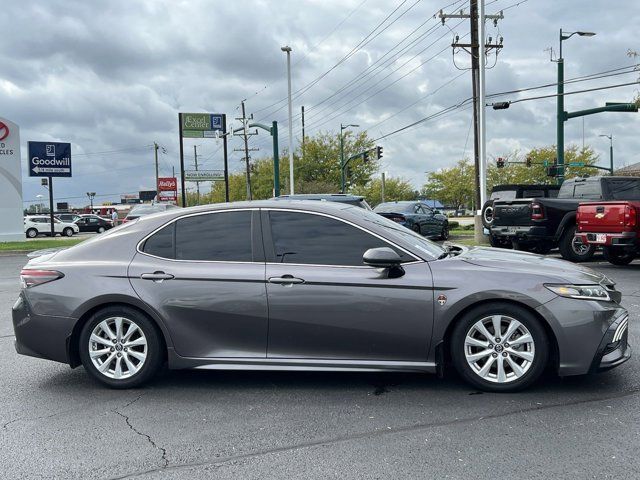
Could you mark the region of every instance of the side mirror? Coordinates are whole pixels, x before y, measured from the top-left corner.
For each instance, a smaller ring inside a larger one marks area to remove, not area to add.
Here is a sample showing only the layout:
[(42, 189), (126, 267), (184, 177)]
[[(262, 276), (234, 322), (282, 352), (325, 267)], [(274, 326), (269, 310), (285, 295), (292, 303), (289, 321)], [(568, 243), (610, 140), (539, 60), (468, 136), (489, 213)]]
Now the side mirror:
[(378, 248), (373, 248), (366, 251), (363, 256), (363, 262), (367, 265), (379, 268), (391, 268), (400, 266), (402, 260), (400, 256), (392, 249), (388, 247), (380, 247)]

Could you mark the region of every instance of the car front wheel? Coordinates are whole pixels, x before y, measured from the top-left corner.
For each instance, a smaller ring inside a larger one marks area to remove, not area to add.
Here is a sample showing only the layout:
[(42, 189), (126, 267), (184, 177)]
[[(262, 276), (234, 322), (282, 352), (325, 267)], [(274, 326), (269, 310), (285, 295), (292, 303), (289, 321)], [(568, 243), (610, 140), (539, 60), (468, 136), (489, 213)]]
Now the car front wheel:
[(633, 261), (635, 257), (635, 252), (623, 248), (617, 247), (603, 247), (603, 253), (606, 260), (610, 263), (616, 265), (622, 266), (627, 265)]
[(29, 228), (26, 232), (26, 236), (29, 238), (36, 238), (38, 234), (38, 233), (37, 229), (33, 228)]
[(452, 334), (450, 347), (452, 359), (457, 371), (468, 383), (482, 390), (496, 392), (508, 392), (522, 390), (537, 380), (546, 366), (548, 355), (548, 343), (545, 332), (538, 319), (532, 313), (521, 307), (515, 305), (502, 303), (485, 304), (465, 314), (456, 325)]
[(65, 227), (62, 234), (67, 237), (71, 237), (73, 234), (74, 233), (72, 228), (67, 227), (66, 229)]
[(99, 228), (98, 226), (97, 233), (99, 234), (103, 233), (105, 230), (105, 228), (101, 226)]
[(79, 341), (79, 348), (81, 360), (86, 371), (103, 384), (113, 388), (131, 388), (139, 386), (152, 378), (160, 368), (163, 358), (160, 334), (152, 321), (138, 311), (125, 307), (110, 307), (97, 312), (83, 327)]

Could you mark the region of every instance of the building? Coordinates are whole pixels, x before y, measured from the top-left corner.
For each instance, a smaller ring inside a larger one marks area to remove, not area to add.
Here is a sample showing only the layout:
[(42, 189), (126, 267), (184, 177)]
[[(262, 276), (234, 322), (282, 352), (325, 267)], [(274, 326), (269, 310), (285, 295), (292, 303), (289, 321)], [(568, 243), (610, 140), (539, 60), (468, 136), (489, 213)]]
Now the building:
[(615, 175), (626, 176), (640, 176), (640, 162), (633, 164), (619, 169), (615, 171)]

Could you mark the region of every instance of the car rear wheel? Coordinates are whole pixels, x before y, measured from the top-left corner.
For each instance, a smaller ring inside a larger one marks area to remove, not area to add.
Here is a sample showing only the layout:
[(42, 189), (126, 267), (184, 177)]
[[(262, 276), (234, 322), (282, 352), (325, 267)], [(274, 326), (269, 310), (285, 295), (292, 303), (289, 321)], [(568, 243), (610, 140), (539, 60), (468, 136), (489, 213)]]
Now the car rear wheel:
[(512, 248), (512, 246), (511, 242), (507, 240), (503, 240), (498, 237), (494, 235), (489, 235), (489, 240), (491, 247), (498, 248)]
[(100, 226), (99, 228), (98, 226), (97, 233), (99, 234), (103, 233), (105, 230), (106, 229), (102, 226)]
[(462, 317), (455, 327), (451, 339), (450, 349), (454, 365), (461, 376), (469, 383), (482, 390), (496, 392), (506, 392), (522, 390), (537, 380), (542, 373), (547, 363), (548, 353), (548, 344), (545, 332), (538, 319), (531, 313), (522, 307), (505, 303), (487, 304), (470, 311)]
[(421, 234), (420, 226), (417, 224), (413, 224), (411, 228), (413, 231), (419, 234)]
[(29, 228), (26, 232), (26, 236), (29, 238), (36, 238), (38, 234), (38, 233), (37, 229), (33, 228)]
[(489, 200), (485, 202), (485, 203), (482, 209), (482, 222), (484, 227), (490, 229), (492, 225), (493, 221), (493, 213), (494, 209), (493, 204), (493, 200)]
[(447, 224), (443, 226), (441, 231), (440, 238), (442, 240), (448, 240), (449, 236), (449, 229), (448, 224)]
[(62, 234), (67, 237), (71, 237), (73, 234), (74, 233), (72, 228), (68, 227), (64, 228), (64, 229)]
[(635, 257), (635, 252), (623, 248), (609, 247), (603, 247), (603, 253), (605, 258), (609, 263), (622, 266), (627, 265), (633, 261)]
[(136, 387), (150, 380), (158, 371), (163, 359), (161, 338), (157, 328), (147, 317), (135, 310), (125, 307), (111, 307), (98, 311), (84, 326), (79, 339), (79, 350), (82, 363), (87, 372), (103, 384), (113, 388), (131, 388)]
[(582, 241), (581, 237), (576, 235), (576, 226), (570, 226), (562, 235), (559, 241), (558, 246), (561, 254), (564, 259), (575, 262), (584, 262), (591, 259), (595, 252), (595, 245), (586, 244)]

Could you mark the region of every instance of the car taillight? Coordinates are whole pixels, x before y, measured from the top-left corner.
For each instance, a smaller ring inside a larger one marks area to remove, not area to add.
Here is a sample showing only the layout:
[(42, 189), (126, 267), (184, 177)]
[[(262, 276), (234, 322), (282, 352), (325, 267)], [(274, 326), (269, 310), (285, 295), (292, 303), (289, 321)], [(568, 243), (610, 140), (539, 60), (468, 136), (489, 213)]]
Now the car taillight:
[(530, 205), (531, 211), (531, 219), (534, 220), (539, 220), (544, 219), (544, 211), (542, 205), (537, 203), (533, 203)]
[(64, 274), (58, 271), (52, 270), (23, 269), (20, 274), (20, 280), (22, 288), (27, 288), (56, 280), (64, 277)]
[(637, 223), (637, 212), (635, 207), (627, 205), (626, 207), (625, 205), (624, 220), (624, 225), (627, 226), (631, 227), (635, 227)]

